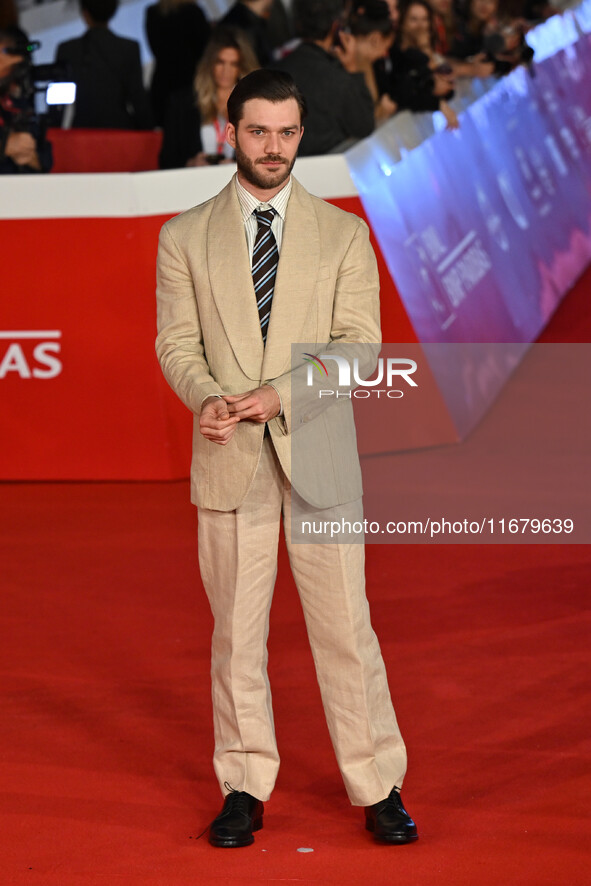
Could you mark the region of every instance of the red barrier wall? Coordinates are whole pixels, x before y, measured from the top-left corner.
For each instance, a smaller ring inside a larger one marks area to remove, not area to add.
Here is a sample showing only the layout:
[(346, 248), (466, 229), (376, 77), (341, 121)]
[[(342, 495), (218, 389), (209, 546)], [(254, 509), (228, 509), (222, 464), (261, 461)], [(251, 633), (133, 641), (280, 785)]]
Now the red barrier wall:
[[(0, 239), (5, 257), (3, 276), (3, 307), (0, 337), (0, 476), (4, 479), (166, 479), (186, 476), (189, 470), (191, 417), (164, 381), (154, 353), (155, 325), (155, 264), (158, 233), (170, 214), (150, 217), (0, 220)], [(416, 340), (381, 255), (382, 299), (384, 339), (392, 341)], [(364, 215), (357, 197), (331, 200), (338, 206)], [(22, 333), (39, 333), (33, 338), (18, 337)]]
[(53, 155), (52, 173), (135, 172), (158, 169), (158, 158), (162, 142), (162, 132), (147, 131), (73, 129), (65, 130), (53, 128), (48, 130), (47, 136), (52, 145)]

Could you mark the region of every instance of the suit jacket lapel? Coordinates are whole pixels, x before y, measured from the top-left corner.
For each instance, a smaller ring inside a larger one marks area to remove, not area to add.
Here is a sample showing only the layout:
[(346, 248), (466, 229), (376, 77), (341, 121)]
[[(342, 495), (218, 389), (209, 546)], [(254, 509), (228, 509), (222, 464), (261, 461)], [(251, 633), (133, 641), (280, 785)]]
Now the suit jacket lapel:
[(208, 226), (207, 239), (207, 255), (209, 276), (212, 293), (230, 344), (243, 371), (249, 378), (259, 381), (261, 377), (261, 367), (264, 351), (247, 247), (243, 220), (236, 192), (234, 178), (215, 199)]
[(288, 204), (284, 226), (281, 248), (261, 377), (265, 379), (272, 379), (288, 371), (291, 364), (291, 343), (299, 343), (306, 318), (314, 299), (320, 259), (320, 238), (317, 219), (310, 194), (293, 178), (292, 191)]

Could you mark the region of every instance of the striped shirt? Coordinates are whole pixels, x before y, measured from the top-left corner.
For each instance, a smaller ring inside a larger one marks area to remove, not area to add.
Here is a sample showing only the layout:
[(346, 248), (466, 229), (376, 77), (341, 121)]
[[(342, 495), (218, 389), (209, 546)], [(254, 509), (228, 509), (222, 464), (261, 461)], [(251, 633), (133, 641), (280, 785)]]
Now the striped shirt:
[(280, 252), (286, 211), (292, 188), (292, 180), (290, 176), (286, 184), (270, 201), (263, 203), (254, 196), (239, 182), (238, 177), (235, 179), (237, 194), (243, 216), (248, 252), (252, 263), (253, 250), (258, 227), (258, 223), (254, 211), (260, 209), (265, 210), (271, 207), (276, 210), (271, 227), (277, 243), (278, 252)]

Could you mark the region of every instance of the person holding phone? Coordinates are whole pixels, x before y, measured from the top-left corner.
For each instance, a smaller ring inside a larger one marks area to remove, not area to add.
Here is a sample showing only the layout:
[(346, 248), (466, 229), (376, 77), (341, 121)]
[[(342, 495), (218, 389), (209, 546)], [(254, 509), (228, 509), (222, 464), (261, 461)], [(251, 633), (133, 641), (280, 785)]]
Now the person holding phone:
[(299, 152), (300, 156), (320, 155), (345, 150), (352, 142), (369, 136), (375, 128), (374, 100), (366, 82), (365, 71), (370, 61), (345, 21), (342, 0), (294, 0), (292, 10), (296, 31), (302, 41), (298, 47), (273, 67), (290, 74), (308, 101), (307, 121)]
[(233, 148), (225, 141), (225, 132), (227, 121), (227, 103), (229, 96), (240, 78), (258, 67), (257, 59), (249, 43), (240, 31), (226, 26), (220, 28), (215, 32), (206, 49), (202, 60), (197, 69), (195, 81), (195, 90), (201, 118), (200, 136), (202, 150), (187, 162), (187, 166), (227, 162), (233, 158)]
[(382, 67), (378, 74), (379, 90), (388, 94), (399, 110), (422, 111), (441, 111), (450, 129), (458, 128), (459, 122), (456, 113), (448, 102), (454, 95), (454, 78), (452, 68), (435, 50), (435, 30), (433, 12), (427, 0), (410, 0), (400, 9), (397, 37), (390, 51), (387, 66)]

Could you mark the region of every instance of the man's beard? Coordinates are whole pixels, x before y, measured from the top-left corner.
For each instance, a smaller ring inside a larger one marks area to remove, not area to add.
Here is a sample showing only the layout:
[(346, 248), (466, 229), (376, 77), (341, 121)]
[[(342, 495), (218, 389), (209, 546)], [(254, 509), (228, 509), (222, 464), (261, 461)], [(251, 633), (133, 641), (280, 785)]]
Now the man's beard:
[[(253, 161), (242, 151), (236, 138), (235, 154), (238, 170), (245, 180), (254, 186), (263, 190), (271, 190), (280, 186), (288, 179), (295, 162), (296, 156), (290, 161), (281, 155), (266, 155)], [(280, 168), (273, 172), (263, 169), (259, 172), (258, 165), (264, 161), (275, 161), (283, 164)]]

